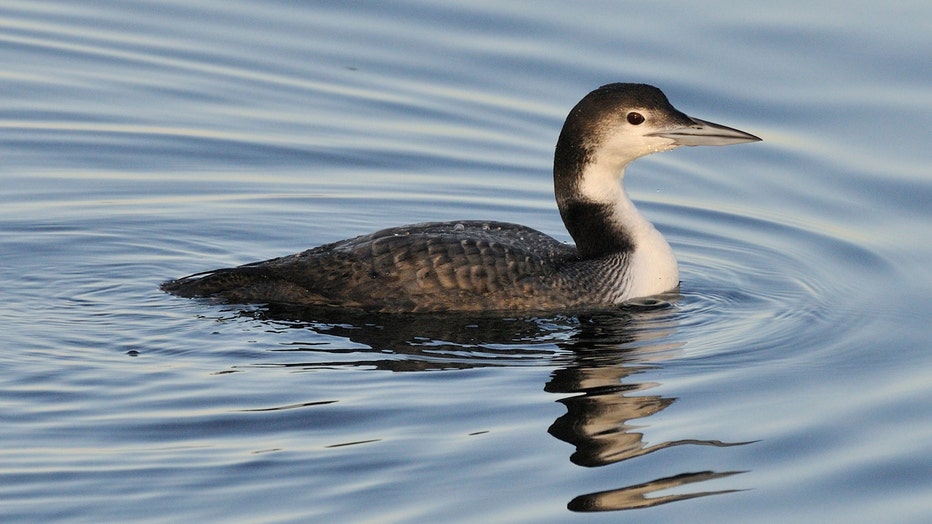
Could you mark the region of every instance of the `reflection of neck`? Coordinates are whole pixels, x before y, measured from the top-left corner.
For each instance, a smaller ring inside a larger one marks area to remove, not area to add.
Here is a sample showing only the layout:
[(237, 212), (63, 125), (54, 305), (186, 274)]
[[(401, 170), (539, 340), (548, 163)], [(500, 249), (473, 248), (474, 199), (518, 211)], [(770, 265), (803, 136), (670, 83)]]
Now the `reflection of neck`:
[(620, 380), (612, 380), (602, 386), (595, 384), (591, 374), (586, 375), (588, 393), (558, 400), (567, 407), (567, 413), (555, 420), (548, 431), (555, 437), (576, 446), (576, 452), (570, 457), (573, 463), (588, 467), (602, 466), (647, 454), (672, 444), (666, 443), (650, 446), (644, 445), (642, 433), (633, 431), (634, 427), (627, 424), (628, 420), (644, 418), (663, 410), (675, 399), (656, 396), (624, 396), (626, 392), (638, 391), (648, 388), (637, 384), (625, 388), (621, 391)]
[(645, 445), (643, 432), (631, 431), (644, 425), (628, 425), (626, 421), (648, 417), (668, 407), (675, 399), (656, 396), (625, 396), (619, 391), (599, 393), (595, 392), (559, 400), (567, 407), (567, 413), (556, 420), (547, 431), (555, 437), (576, 446), (576, 450), (569, 459), (575, 464), (587, 467), (597, 467), (632, 459), (664, 449), (684, 445), (695, 445), (721, 447), (743, 445), (751, 442), (727, 443), (717, 440), (682, 439), (662, 442), (652, 445)]

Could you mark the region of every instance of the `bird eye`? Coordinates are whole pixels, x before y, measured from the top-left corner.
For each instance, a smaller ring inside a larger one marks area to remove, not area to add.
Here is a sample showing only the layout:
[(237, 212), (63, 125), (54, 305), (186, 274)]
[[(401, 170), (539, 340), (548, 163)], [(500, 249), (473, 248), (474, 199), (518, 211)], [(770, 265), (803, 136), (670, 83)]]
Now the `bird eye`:
[(645, 117), (641, 113), (635, 112), (629, 112), (626, 117), (628, 122), (633, 125), (640, 125), (645, 121)]

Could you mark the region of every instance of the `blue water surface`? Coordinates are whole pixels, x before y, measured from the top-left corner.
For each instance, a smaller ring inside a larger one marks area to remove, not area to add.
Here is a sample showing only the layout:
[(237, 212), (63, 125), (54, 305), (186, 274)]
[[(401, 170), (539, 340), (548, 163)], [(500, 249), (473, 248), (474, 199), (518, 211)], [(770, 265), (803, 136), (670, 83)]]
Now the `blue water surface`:
[[(932, 361), (929, 319), (932, 312), (932, 177), (930, 171), (932, 9), (927, 2), (871, 3), (613, 2), (451, 5), (431, 2), (11, 2), (0, 4), (0, 407), (0, 521), (15, 522), (925, 522), (932, 513)], [(682, 267), (680, 291), (616, 311), (587, 316), (379, 316), (220, 304), (161, 293), (159, 282), (189, 273), (265, 259), (389, 226), (431, 220), (488, 219), (522, 223), (569, 242), (552, 198), (552, 149), (567, 111), (590, 89), (614, 81), (651, 82), (685, 113), (755, 133), (764, 142), (725, 148), (686, 148), (640, 160), (627, 170), (627, 191), (672, 244)]]

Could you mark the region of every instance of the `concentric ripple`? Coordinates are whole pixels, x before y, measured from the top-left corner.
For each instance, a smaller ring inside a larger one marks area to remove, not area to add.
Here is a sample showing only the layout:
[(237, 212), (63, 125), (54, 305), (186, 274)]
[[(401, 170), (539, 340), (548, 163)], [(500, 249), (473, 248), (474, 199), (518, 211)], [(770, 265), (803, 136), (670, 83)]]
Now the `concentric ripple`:
[[(689, 356), (729, 353), (752, 359), (755, 351), (779, 348), (790, 353), (801, 347), (820, 347), (822, 351), (833, 348), (823, 340), (826, 326), (844, 330), (857, 328), (864, 313), (856, 314), (845, 305), (844, 297), (854, 288), (851, 259), (860, 261), (855, 267), (865, 271), (879, 271), (886, 262), (866, 248), (816, 229), (729, 212), (674, 206), (667, 211), (685, 217), (677, 223), (690, 224), (688, 229), (678, 231), (670, 238), (681, 262), (681, 278), (680, 327), (689, 331), (691, 339), (701, 341), (701, 347), (689, 347)], [(832, 268), (846, 268), (843, 273)]]

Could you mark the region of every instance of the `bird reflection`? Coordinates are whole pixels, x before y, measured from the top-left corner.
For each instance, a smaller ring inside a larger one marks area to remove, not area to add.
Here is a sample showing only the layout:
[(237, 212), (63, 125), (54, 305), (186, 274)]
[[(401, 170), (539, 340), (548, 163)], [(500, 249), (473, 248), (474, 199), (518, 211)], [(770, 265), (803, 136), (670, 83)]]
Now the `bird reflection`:
[[(676, 446), (689, 445), (724, 447), (746, 444), (748, 442), (728, 443), (717, 440), (684, 439), (662, 442), (651, 445), (644, 442), (644, 434), (636, 430), (644, 425), (630, 424), (633, 419), (645, 419), (667, 408), (676, 399), (644, 393), (658, 384), (633, 380), (634, 376), (649, 368), (649, 361), (663, 358), (679, 346), (661, 343), (675, 330), (675, 322), (668, 311), (647, 309), (612, 319), (603, 317), (594, 322), (583, 323), (580, 331), (571, 342), (574, 358), (572, 362), (554, 371), (544, 390), (549, 392), (574, 395), (557, 400), (567, 408), (566, 414), (558, 417), (548, 430), (551, 435), (577, 447), (569, 459), (575, 464), (586, 467), (599, 467), (631, 459)], [(658, 492), (692, 483), (724, 478), (741, 472), (720, 472), (704, 471), (659, 478), (649, 482), (578, 496), (567, 505), (573, 511), (602, 511), (644, 508), (681, 500), (733, 492), (739, 490), (720, 490), (661, 496), (652, 496)]]
[[(302, 327), (343, 340), (337, 343), (299, 342), (282, 351), (308, 352), (342, 357), (334, 360), (281, 364), (288, 367), (321, 368), (336, 366), (363, 366), (400, 372), (519, 365), (524, 362), (547, 362), (557, 367), (543, 389), (564, 396), (556, 401), (566, 406), (566, 413), (555, 420), (548, 430), (552, 436), (575, 447), (570, 462), (585, 467), (604, 467), (680, 445), (724, 447), (746, 444), (689, 438), (649, 444), (638, 428), (644, 428), (648, 418), (670, 406), (676, 399), (648, 393), (657, 384), (636, 380), (638, 374), (677, 354), (682, 343), (670, 343), (677, 326), (676, 294), (609, 312), (561, 317), (504, 318), (495, 316), (413, 315), (373, 315), (359, 312), (283, 307), (243, 313), (264, 321), (281, 323), (289, 328)], [(733, 471), (683, 472), (645, 482), (577, 496), (566, 506), (573, 511), (603, 511), (644, 508), (686, 499), (738, 491), (733, 489), (663, 495), (658, 492), (696, 483), (725, 478), (743, 472)], [(364, 346), (360, 349), (347, 345), (345, 339)]]

